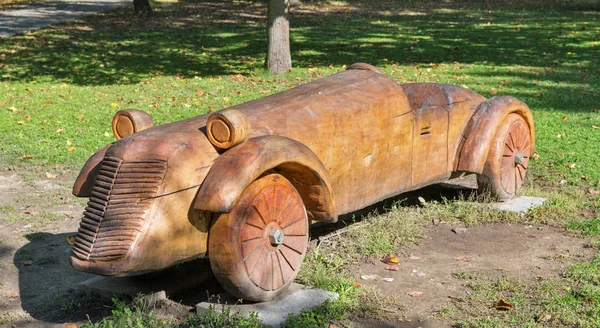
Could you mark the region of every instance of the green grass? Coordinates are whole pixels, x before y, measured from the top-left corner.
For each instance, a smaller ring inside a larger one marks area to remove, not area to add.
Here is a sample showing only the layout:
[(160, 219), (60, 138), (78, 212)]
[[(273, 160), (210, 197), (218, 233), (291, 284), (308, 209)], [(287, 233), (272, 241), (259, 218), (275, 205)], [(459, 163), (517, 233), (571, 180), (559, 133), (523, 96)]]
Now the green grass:
[(312, 6), (293, 15), (291, 36), (294, 71), (282, 77), (272, 78), (262, 68), (265, 47), (263, 19), (230, 17), (220, 11), (225, 5), (231, 12), (244, 12), (262, 17), (265, 8), (256, 3), (243, 1), (198, 3), (190, 2), (156, 6), (157, 17), (151, 22), (131, 18), (129, 9), (119, 10), (87, 20), (76, 26), (68, 25), (5, 40), (1, 42), (0, 125), (3, 139), (2, 160), (9, 165), (52, 164), (58, 163), (78, 166), (98, 148), (113, 141), (109, 121), (116, 110), (131, 107), (147, 110), (161, 124), (205, 113), (282, 90), (335, 72), (356, 61), (373, 63), (400, 82), (428, 81), (463, 85), (486, 96), (511, 94), (525, 101), (533, 110), (536, 123), (539, 160), (533, 163), (530, 175), (554, 183), (564, 180), (574, 184), (585, 183), (598, 185), (600, 177), (596, 163), (600, 160), (599, 152), (590, 151), (600, 140), (600, 116), (596, 99), (600, 96), (600, 63), (596, 54), (600, 49), (597, 38), (600, 22), (596, 2), (581, 0), (574, 2), (555, 1), (545, 4), (494, 5), (485, 1), (441, 5), (431, 2), (393, 1), (375, 5), (360, 1)]

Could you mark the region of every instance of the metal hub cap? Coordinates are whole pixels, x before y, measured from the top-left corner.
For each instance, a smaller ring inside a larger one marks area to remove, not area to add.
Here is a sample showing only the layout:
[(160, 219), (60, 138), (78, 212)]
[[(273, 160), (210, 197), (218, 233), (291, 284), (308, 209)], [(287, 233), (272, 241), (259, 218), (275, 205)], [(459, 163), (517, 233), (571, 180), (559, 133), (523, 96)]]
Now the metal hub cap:
[(276, 246), (282, 244), (285, 236), (283, 231), (278, 229), (274, 229), (270, 231), (269, 237), (271, 245)]
[(520, 153), (520, 152), (517, 152), (516, 156), (515, 154), (515, 163), (518, 164), (522, 164), (524, 162), (524, 158), (523, 154)]

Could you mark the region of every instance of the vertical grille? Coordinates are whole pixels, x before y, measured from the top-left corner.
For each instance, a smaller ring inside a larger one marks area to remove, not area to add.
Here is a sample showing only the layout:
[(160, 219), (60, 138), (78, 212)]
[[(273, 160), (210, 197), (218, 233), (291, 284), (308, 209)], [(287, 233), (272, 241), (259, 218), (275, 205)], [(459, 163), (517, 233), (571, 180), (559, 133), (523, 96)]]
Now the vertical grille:
[(142, 227), (146, 215), (157, 193), (166, 169), (166, 161), (156, 160), (125, 162), (118, 158), (110, 157), (105, 157), (101, 165), (79, 228), (73, 248), (73, 253), (79, 258), (86, 260), (112, 260), (124, 256)]

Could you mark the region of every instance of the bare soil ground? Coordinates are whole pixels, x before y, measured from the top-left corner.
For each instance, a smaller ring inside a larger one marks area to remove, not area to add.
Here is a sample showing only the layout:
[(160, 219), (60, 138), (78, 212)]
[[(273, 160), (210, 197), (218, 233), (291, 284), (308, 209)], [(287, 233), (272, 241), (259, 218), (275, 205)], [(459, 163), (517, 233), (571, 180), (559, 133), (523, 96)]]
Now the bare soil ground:
[[(536, 226), (516, 224), (498, 224), (468, 228), (465, 232), (458, 234), (451, 230), (457, 226), (442, 224), (437, 226), (433, 226), (425, 232), (425, 237), (419, 245), (412, 245), (402, 250), (402, 254), (399, 258), (398, 271), (386, 270), (387, 265), (376, 259), (353, 268), (352, 272), (362, 285), (375, 287), (390, 298), (394, 298), (405, 307), (402, 314), (406, 320), (399, 326), (448, 327), (448, 323), (436, 319), (439, 310), (446, 305), (455, 302), (461, 302), (472, 293), (471, 282), (472, 277), (486, 277), (492, 279), (506, 278), (532, 282), (538, 280), (558, 277), (574, 259), (581, 260), (591, 258), (594, 252), (583, 239), (571, 233), (567, 233), (549, 226)], [(361, 279), (370, 275), (379, 277), (374, 280)], [(423, 292), (422, 296), (410, 296), (415, 292)], [(381, 278), (394, 278), (390, 283)]]
[[(497, 225), (470, 227), (465, 232), (458, 234), (452, 231), (455, 226), (443, 223), (427, 229), (419, 245), (410, 245), (400, 250), (398, 271), (390, 271), (376, 258), (370, 258), (349, 270), (362, 285), (376, 287), (387, 297), (396, 299), (400, 307), (388, 310), (404, 318), (403, 322), (385, 322), (367, 319), (353, 319), (352, 325), (367, 326), (443, 327), (450, 325), (436, 314), (442, 307), (452, 302), (459, 302), (471, 293), (468, 277), (478, 276), (493, 277), (515, 277), (526, 281), (559, 275), (571, 261), (588, 259), (594, 254), (584, 240), (575, 235), (549, 226)], [(73, 270), (68, 261), (70, 246), (68, 237), (74, 236), (85, 203), (70, 195), (70, 187), (74, 177), (74, 172), (64, 172), (55, 177), (46, 173), (18, 172), (8, 170), (0, 173), (0, 326), (15, 327), (63, 327), (65, 323), (97, 320), (110, 313), (110, 300), (99, 295), (78, 290), (77, 285), (93, 276)], [(178, 300), (184, 300), (184, 306), (167, 303), (158, 307), (159, 315), (180, 316), (190, 309), (195, 297), (183, 294)], [(213, 289), (215, 282), (209, 279), (207, 288), (199, 286), (198, 290)], [(376, 280), (361, 279), (366, 275), (378, 275)], [(423, 296), (413, 297), (407, 293), (422, 292)], [(394, 278), (391, 283), (380, 278)]]

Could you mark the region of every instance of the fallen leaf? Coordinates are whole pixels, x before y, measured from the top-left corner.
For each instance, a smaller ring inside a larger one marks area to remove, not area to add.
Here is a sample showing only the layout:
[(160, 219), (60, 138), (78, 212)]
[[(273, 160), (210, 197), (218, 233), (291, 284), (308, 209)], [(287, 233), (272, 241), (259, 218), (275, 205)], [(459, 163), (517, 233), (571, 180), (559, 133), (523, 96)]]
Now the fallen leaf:
[(494, 95), (498, 93), (497, 92), (496, 88), (491, 88), (490, 93), (490, 94)]
[(78, 328), (78, 325), (74, 323), (69, 323), (71, 324), (66, 324), (65, 323), (64, 328)]
[(79, 115), (78, 117), (77, 115), (77, 119), (81, 121), (82, 119), (83, 121), (84, 115)]
[(536, 322), (541, 322), (550, 320), (552, 316), (551, 315), (544, 312), (542, 312), (537, 318)]
[(25, 124), (25, 122), (21, 120), (17, 121), (18, 126), (19, 125), (21, 125)]
[(47, 178), (51, 179), (55, 179), (58, 175), (59, 174), (55, 174), (48, 172), (45, 173), (45, 174)]
[(358, 288), (362, 287), (361, 286), (361, 284), (357, 282), (354, 282), (353, 285), (353, 287)]
[(30, 121), (31, 119), (31, 118), (29, 115), (25, 117), (26, 122), (27, 121)]
[(75, 241), (75, 237), (73, 236), (68, 236), (66, 239), (67, 243), (73, 245)]
[(536, 153), (534, 153), (532, 157), (534, 160), (538, 160), (540, 156)]
[(8, 293), (7, 291), (7, 296), (10, 298), (14, 298), (19, 297), (19, 293), (18, 292), (10, 291)]
[(409, 296), (416, 297), (420, 297), (424, 295), (424, 293), (420, 291), (412, 291), (407, 293)]
[(387, 264), (398, 264), (399, 262), (399, 261), (396, 256), (387, 254), (382, 259), (381, 257), (380, 261)]
[(63, 128), (60, 128), (56, 130), (56, 133), (59, 134), (65, 131), (64, 130)]
[(119, 106), (117, 103), (111, 103), (110, 106), (111, 108), (115, 108)]
[(571, 169), (572, 169), (576, 167), (576, 164), (574, 163), (572, 163), (566, 166)]
[(501, 299), (493, 308), (494, 308), (497, 310), (504, 311), (508, 311), (514, 308), (513, 305), (512, 305), (504, 300)]
[(202, 97), (204, 93), (202, 90), (199, 90), (195, 93), (200, 97)]
[(27, 154), (26, 153), (23, 157), (23, 158), (28, 159), (34, 158), (33, 157), (33, 155)]
[(10, 106), (9, 111), (14, 112), (18, 111), (17, 110), (15, 107), (11, 107)]
[(456, 261), (463, 261), (467, 262), (471, 260), (471, 257), (467, 256), (460, 256), (455, 258)]
[(397, 266), (393, 265), (389, 265), (385, 267), (385, 270), (392, 271), (397, 271), (400, 269)]
[(600, 129), (600, 126), (592, 125), (592, 128), (596, 129)]
[(69, 152), (74, 152), (72, 151), (76, 150), (76, 147), (73, 146), (68, 149)]

